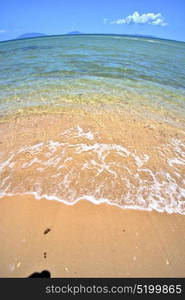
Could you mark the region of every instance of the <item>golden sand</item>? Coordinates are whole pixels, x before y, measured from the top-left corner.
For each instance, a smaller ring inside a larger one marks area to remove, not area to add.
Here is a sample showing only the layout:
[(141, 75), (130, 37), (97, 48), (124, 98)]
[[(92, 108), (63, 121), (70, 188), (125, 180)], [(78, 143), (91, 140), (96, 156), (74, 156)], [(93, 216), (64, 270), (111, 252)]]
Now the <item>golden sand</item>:
[[(84, 199), (83, 195), (90, 195), (94, 199), (107, 199), (119, 205), (137, 205), (141, 208), (155, 207), (185, 213), (183, 194), (185, 169), (184, 164), (184, 156), (185, 138), (182, 129), (154, 119), (142, 118), (130, 111), (86, 111), (82, 110), (51, 114), (42, 114), (19, 116), (0, 123), (0, 161), (1, 165), (0, 180), (0, 191), (6, 194), (0, 201), (0, 277), (27, 277), (32, 273), (48, 269), (53, 277), (185, 277), (185, 241), (184, 237), (185, 219), (184, 215), (124, 209), (104, 203), (96, 205)], [(70, 203), (77, 199), (83, 199), (74, 205), (67, 205), (58, 201), (42, 199), (37, 201), (32, 195), (23, 195), (27, 192), (56, 197)], [(17, 193), (21, 196), (6, 196)]]
[(43, 199), (37, 200), (30, 196), (18, 196), (16, 197), (5, 197), (0, 200), (0, 234), (1, 238), (0, 251), (1, 262), (0, 267), (0, 277), (26, 277), (36, 271), (49, 270), (52, 277), (185, 277), (185, 241), (184, 237), (185, 219), (183, 215), (127, 210), (105, 204), (95, 205), (87, 201), (83, 201), (71, 206), (59, 202)]

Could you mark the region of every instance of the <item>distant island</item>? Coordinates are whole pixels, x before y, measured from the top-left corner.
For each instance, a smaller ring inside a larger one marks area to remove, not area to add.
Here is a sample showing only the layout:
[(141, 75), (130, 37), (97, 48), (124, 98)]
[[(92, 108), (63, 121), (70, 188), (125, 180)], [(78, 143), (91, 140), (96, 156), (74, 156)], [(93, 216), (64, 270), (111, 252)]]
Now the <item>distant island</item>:
[(73, 35), (84, 34), (78, 31), (73, 31), (66, 34), (69, 35)]
[(136, 36), (140, 37), (153, 38), (160, 38), (152, 35), (138, 34), (130, 34), (130, 36)]
[(128, 34), (124, 33), (120, 34), (112, 33), (82, 33), (78, 31), (73, 31), (65, 34), (68, 35), (109, 35), (124, 36), (139, 37), (147, 38), (151, 38), (158, 39), (158, 37), (152, 36), (153, 35), (137, 34)]
[(16, 39), (20, 39), (29, 38), (39, 37), (46, 36), (46, 34), (40, 33), (27, 33), (23, 34), (17, 37)]

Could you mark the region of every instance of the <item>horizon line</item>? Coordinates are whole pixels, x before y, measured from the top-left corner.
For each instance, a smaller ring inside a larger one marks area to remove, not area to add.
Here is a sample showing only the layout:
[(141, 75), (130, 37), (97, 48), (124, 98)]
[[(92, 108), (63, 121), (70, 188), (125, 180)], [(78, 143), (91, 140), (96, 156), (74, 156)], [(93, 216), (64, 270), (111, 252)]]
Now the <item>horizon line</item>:
[(109, 35), (126, 36), (130, 36), (135, 37), (133, 36), (140, 38), (147, 38), (156, 39), (172, 41), (183, 43), (185, 43), (185, 41), (181, 40), (177, 40), (168, 38), (159, 37), (148, 34), (140, 34), (134, 33), (136, 34), (118, 33), (80, 33), (72, 33), (68, 32), (70, 33), (56, 34), (45, 34), (42, 36), (29, 37), (21, 38), (16, 38), (0, 41), (0, 43), (8, 42), (12, 41), (23, 40), (31, 39), (44, 38), (48, 37), (63, 36), (69, 36), (86, 35)]

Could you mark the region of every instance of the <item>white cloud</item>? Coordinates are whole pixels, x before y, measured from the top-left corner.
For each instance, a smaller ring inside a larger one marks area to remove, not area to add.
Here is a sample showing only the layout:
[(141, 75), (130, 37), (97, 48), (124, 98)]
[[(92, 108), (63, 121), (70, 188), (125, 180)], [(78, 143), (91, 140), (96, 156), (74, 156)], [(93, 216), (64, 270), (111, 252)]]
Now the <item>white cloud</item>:
[(0, 34), (7, 32), (5, 31), (7, 30), (1, 29), (0, 30)]
[(130, 15), (125, 18), (116, 20), (111, 22), (111, 24), (149, 24), (162, 26), (166, 26), (167, 24), (165, 21), (164, 17), (160, 14), (162, 13), (153, 14), (155, 13), (149, 13), (141, 14), (141, 15), (136, 11), (131, 15)]
[(107, 24), (108, 20), (107, 18), (104, 18), (103, 22), (105, 23), (103, 24)]

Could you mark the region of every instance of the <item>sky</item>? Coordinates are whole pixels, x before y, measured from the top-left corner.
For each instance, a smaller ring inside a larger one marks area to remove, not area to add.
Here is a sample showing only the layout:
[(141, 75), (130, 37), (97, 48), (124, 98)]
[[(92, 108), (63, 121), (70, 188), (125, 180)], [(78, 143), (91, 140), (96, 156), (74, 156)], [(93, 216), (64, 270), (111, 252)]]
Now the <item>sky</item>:
[(34, 32), (44, 33), (49, 35), (56, 34), (64, 34), (73, 31), (79, 31), (83, 33), (105, 33), (128, 34), (142, 34), (151, 35), (163, 38), (185, 41), (185, 0), (95, 0), (0, 0), (0, 41), (11, 39), (25, 33)]

